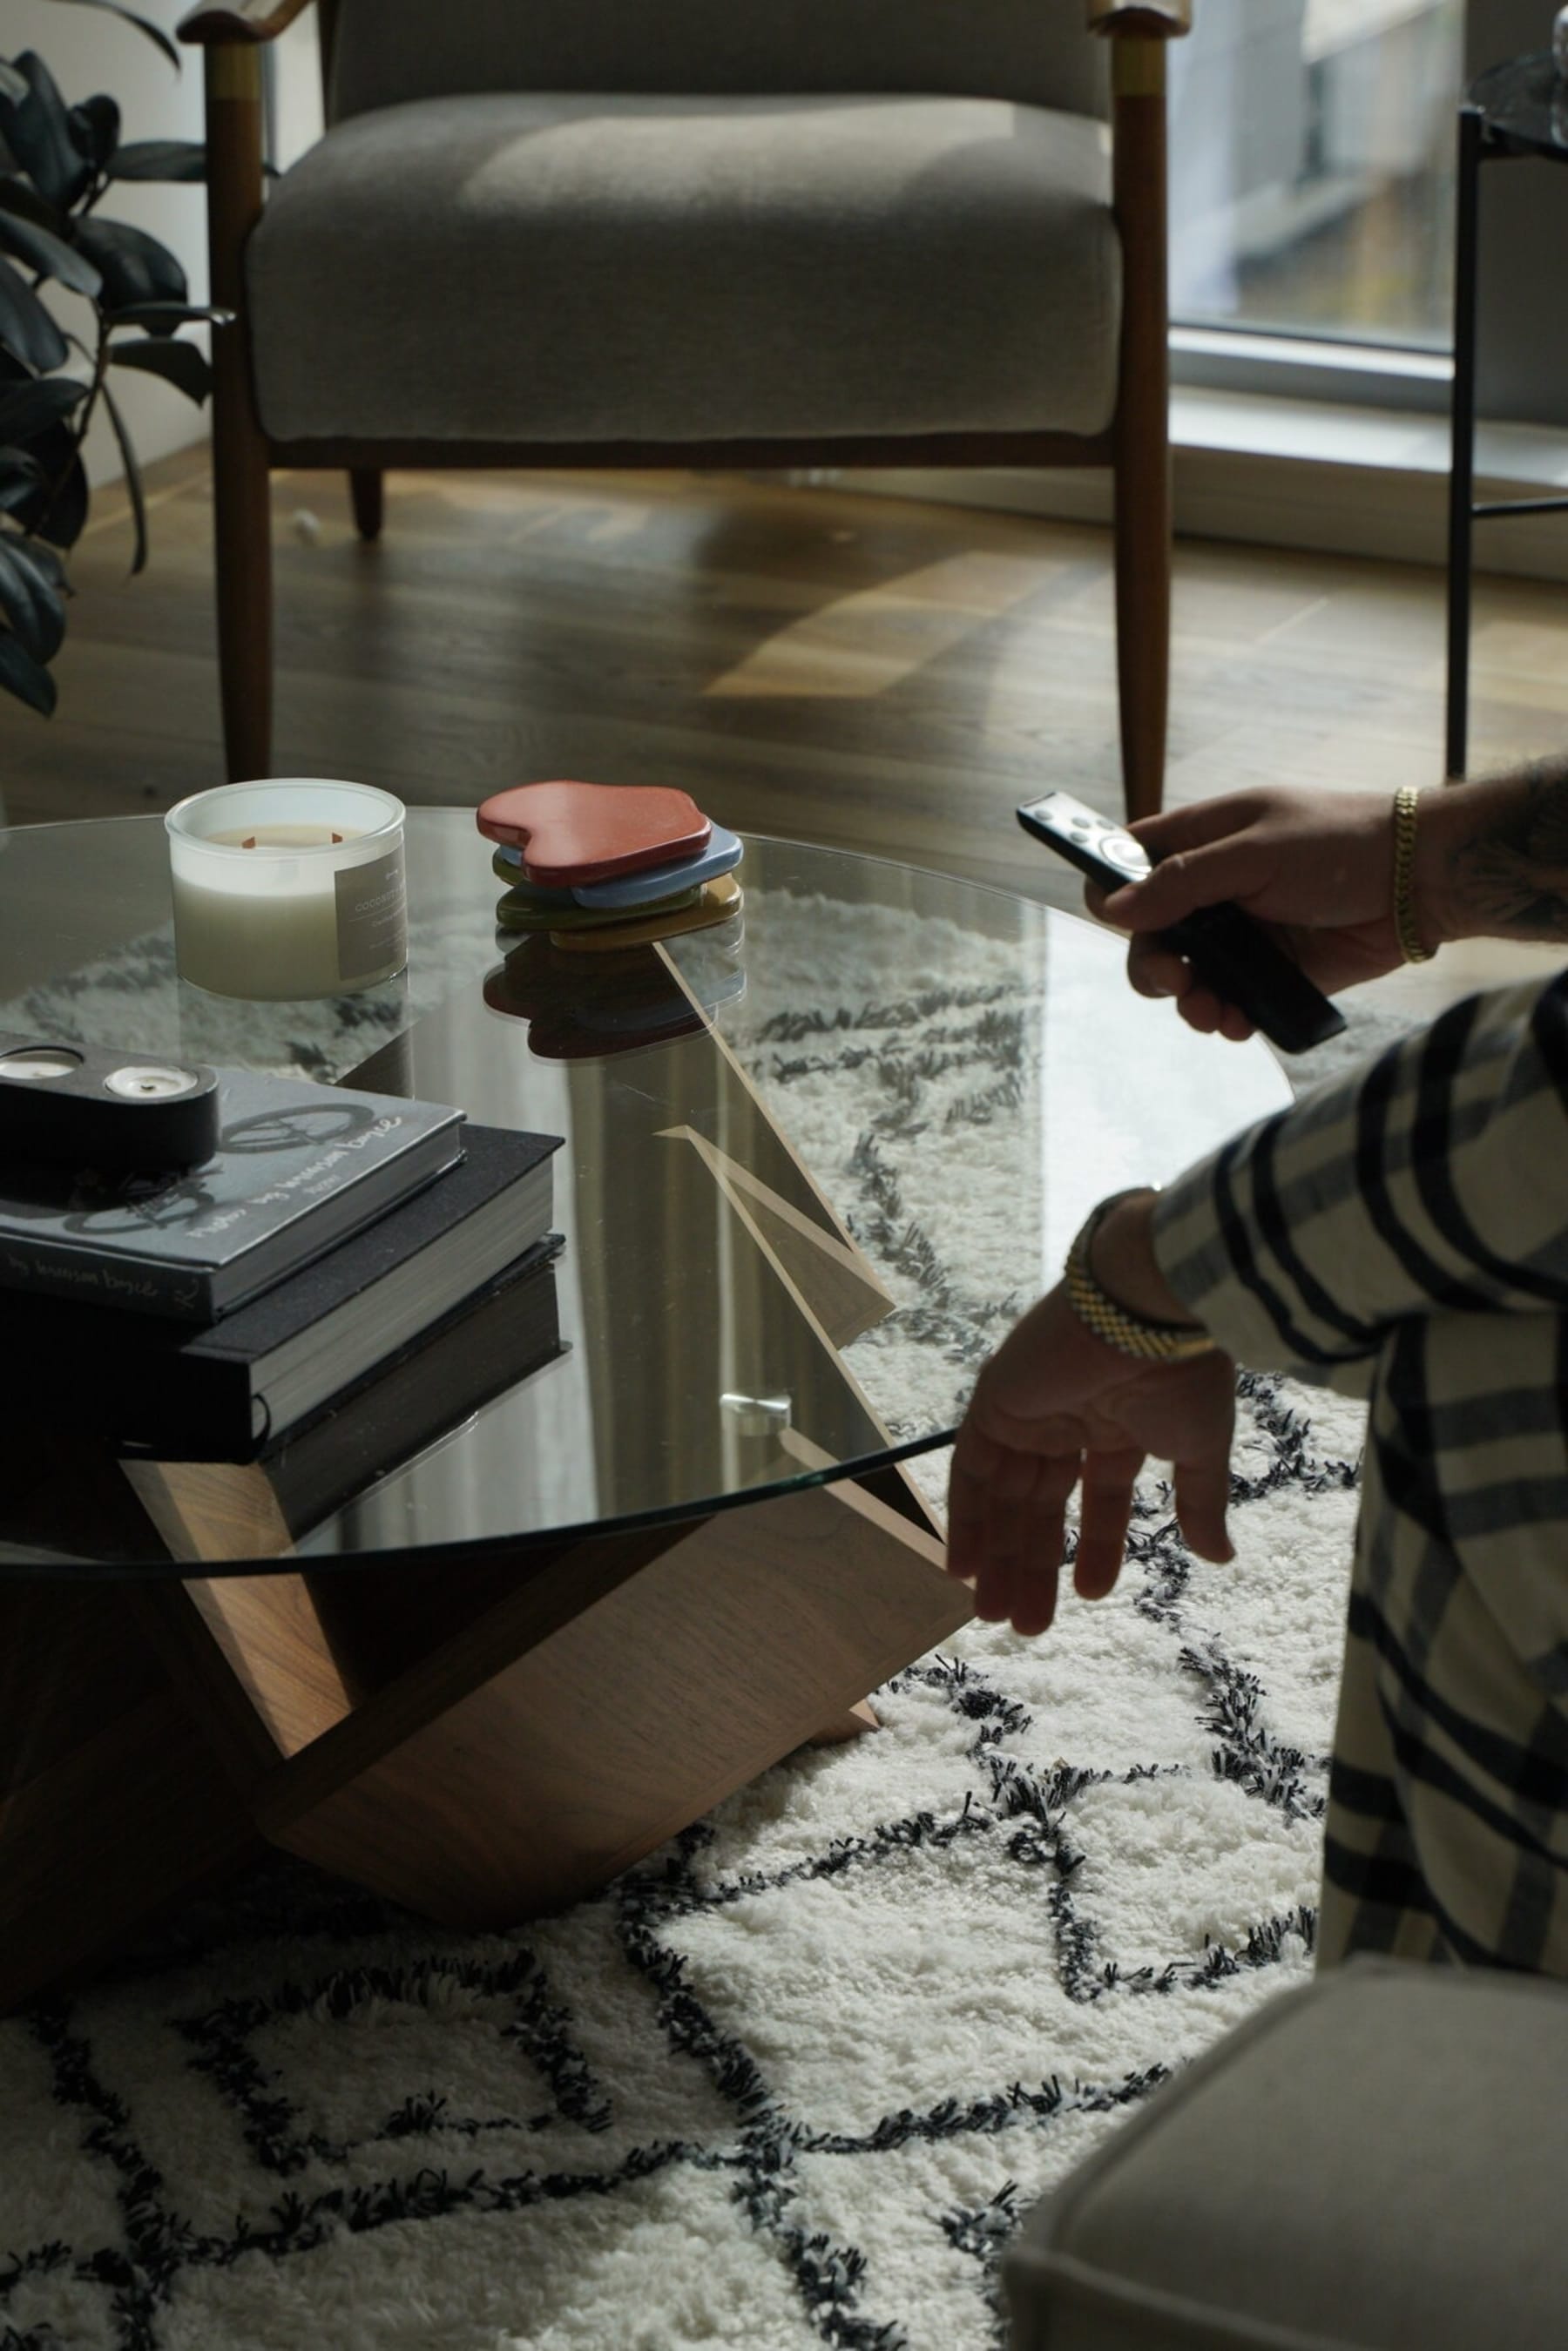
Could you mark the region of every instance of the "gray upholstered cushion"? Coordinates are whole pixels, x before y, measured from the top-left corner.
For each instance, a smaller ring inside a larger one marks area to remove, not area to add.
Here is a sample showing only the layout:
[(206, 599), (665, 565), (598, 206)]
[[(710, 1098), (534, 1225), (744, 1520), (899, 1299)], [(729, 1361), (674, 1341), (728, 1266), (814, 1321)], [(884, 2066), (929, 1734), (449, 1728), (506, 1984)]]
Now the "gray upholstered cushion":
[(485, 91), (602, 91), (649, 94), (900, 92), (1009, 98), (1080, 113), (1104, 110), (1105, 45), (1087, 35), (1083, 0), (340, 0), (334, 56), (333, 110), (337, 117), (419, 98)]
[(1113, 402), (1121, 275), (1102, 126), (1090, 120), (991, 100), (546, 99), (496, 96), (428, 100), (357, 117), (335, 128), (277, 186), (248, 250), (248, 277), (261, 420), (276, 438), (674, 439), (1042, 427), (1085, 433), (1104, 427)]
[(1163, 2091), (1032, 2214), (1007, 2262), (1015, 2351), (1214, 2351), (1220, 2346), (1270, 2346), (1270, 2351), (1557, 2351), (1568, 2333), (1568, 2241), (1561, 2219), (1568, 2158), (1568, 1990), (1539, 1980), (1359, 1961), (1277, 2001)]

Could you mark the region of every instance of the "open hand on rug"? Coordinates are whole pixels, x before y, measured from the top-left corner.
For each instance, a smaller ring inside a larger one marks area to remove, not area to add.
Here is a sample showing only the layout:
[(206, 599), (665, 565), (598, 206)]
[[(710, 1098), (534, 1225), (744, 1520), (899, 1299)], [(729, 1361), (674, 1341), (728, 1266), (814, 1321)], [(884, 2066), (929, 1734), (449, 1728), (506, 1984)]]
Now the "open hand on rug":
[(1117, 1582), (1132, 1517), (1134, 1484), (1148, 1455), (1173, 1462), (1176, 1517), (1193, 1551), (1218, 1562), (1233, 1556), (1225, 1524), (1235, 1414), (1235, 1364), (1191, 1320), (1160, 1272), (1150, 1240), (1154, 1193), (1117, 1196), (1094, 1213), (1072, 1247), (1065, 1279), (1029, 1311), (982, 1370), (957, 1440), (949, 1489), (948, 1573), (975, 1583), (977, 1614), (986, 1620), (1009, 1619), (1023, 1635), (1042, 1633), (1054, 1617), (1059, 1573), (1067, 1548), (1066, 1508), (1075, 1489), (1082, 1488), (1073, 1583), (1082, 1598), (1102, 1598)]

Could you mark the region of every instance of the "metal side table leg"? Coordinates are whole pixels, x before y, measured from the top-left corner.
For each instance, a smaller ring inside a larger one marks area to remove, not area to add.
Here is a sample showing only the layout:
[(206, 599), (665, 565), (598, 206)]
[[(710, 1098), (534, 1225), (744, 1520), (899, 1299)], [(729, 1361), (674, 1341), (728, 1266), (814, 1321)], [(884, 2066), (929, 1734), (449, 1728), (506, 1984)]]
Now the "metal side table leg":
[(1454, 374), (1452, 397), (1448, 582), (1448, 652), (1446, 772), (1450, 778), (1463, 778), (1467, 764), (1473, 509), (1479, 202), (1484, 117), (1479, 108), (1466, 105), (1459, 110), (1455, 277)]

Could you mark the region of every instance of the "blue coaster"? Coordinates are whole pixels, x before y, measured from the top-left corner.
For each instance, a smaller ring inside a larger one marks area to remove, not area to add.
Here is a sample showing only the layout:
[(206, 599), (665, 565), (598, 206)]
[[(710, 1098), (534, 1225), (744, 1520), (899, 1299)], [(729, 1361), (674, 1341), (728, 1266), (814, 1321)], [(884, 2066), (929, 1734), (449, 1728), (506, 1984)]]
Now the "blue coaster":
[[(715, 822), (707, 846), (695, 855), (613, 879), (572, 889), (570, 898), (580, 907), (605, 910), (626, 910), (660, 903), (680, 891), (727, 874), (740, 863), (744, 849), (738, 837)], [(505, 845), (497, 850), (493, 866), (502, 879), (516, 880), (533, 891), (538, 886), (524, 883), (520, 872), (523, 852)], [(539, 901), (559, 901), (564, 893), (538, 891)]]

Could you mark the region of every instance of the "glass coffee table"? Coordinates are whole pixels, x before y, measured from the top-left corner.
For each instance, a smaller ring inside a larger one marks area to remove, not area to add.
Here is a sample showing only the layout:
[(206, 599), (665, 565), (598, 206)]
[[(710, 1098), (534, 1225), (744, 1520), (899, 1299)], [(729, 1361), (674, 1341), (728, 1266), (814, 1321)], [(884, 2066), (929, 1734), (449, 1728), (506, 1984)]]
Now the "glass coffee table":
[(872, 1726), (864, 1694), (967, 1620), (967, 1593), (941, 1572), (939, 1461), (979, 1362), (1058, 1268), (1087, 1207), (1118, 1185), (1162, 1180), (1291, 1093), (1267, 1049), (1202, 1039), (1126, 987), (1118, 941), (1081, 919), (904, 866), (766, 839), (747, 843), (744, 914), (727, 926), (612, 957), (497, 937), (490, 855), (465, 810), (409, 812), (410, 967), (387, 987), (320, 1004), (241, 1004), (185, 987), (174, 974), (164, 830), (156, 817), (0, 831), (0, 1031), (305, 1075), (458, 1104), (476, 1120), (563, 1135), (554, 1171), (559, 1355), (443, 1426), (440, 1395), (424, 1400), (435, 1432), (411, 1459), (379, 1451), (360, 1414), (333, 1491), (292, 1474), (289, 1447), (250, 1466), (140, 1459), (26, 1417), (26, 1365), (9, 1365), (0, 1448), (0, 2010), (105, 1956), (156, 1910), (272, 1842), (437, 1920), (499, 1928), (597, 1886), (798, 1744)]

